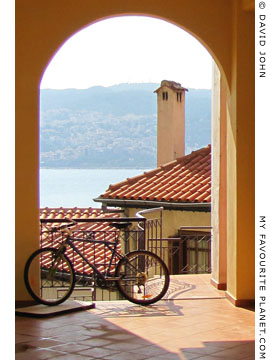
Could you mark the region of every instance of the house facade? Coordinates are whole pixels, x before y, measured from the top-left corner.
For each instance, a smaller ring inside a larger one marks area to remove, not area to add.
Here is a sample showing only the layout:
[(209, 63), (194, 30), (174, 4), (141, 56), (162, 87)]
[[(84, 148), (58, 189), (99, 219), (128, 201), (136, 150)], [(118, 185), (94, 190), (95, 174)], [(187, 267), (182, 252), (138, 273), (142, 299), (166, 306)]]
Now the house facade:
[[(172, 161), (157, 168), (121, 182), (110, 186), (107, 191), (94, 200), (101, 203), (104, 210), (109, 206), (110, 208), (114, 206), (122, 208), (126, 217), (133, 217), (141, 210), (162, 207), (162, 234), (158, 234), (163, 240), (168, 239), (167, 242), (163, 241), (163, 248), (175, 247), (176, 240), (180, 241), (179, 234), (182, 227), (188, 226), (194, 235), (196, 228), (205, 231), (205, 226), (210, 232), (211, 220), (211, 145)], [(167, 256), (166, 261), (170, 265), (171, 274), (174, 267), (172, 256)], [(187, 257), (187, 250), (183, 254), (183, 249), (179, 249), (178, 254), (179, 258)], [(195, 257), (190, 265), (188, 263), (189, 268), (194, 268)], [(143, 214), (146, 218), (154, 214)], [(173, 261), (178, 261), (175, 256)], [(171, 240), (175, 238), (174, 244)], [(210, 262), (207, 267), (210, 268)]]

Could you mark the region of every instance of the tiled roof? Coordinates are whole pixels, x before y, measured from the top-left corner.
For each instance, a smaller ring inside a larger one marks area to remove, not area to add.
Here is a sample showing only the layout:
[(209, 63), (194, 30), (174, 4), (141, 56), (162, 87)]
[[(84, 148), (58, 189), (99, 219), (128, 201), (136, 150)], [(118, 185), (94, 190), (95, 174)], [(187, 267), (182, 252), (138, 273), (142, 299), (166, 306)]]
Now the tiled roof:
[[(81, 219), (120, 218), (120, 213), (104, 213), (101, 209), (89, 208), (76, 208), (78, 207), (70, 209), (66, 208), (44, 208), (40, 209), (40, 219), (57, 219), (70, 218), (75, 220)], [(114, 227), (110, 226), (109, 222), (82, 222), (71, 228), (77, 238), (84, 238), (85, 234), (94, 231), (96, 240), (104, 240), (114, 242), (115, 237), (119, 235), (119, 230)], [(99, 270), (103, 271), (105, 266), (109, 263), (111, 252), (102, 244), (94, 244), (76, 241), (75, 244), (79, 251), (83, 253), (90, 262), (95, 263)], [(84, 274), (88, 275), (92, 273), (91, 268), (86, 264), (83, 261), (71, 248), (68, 248), (66, 253), (73, 263), (75, 272), (78, 274)], [(48, 236), (45, 232), (41, 237), (41, 246), (44, 247), (51, 247), (49, 246), (57, 247), (62, 240), (62, 236), (60, 233), (56, 233), (52, 236)], [(56, 226), (60, 223), (50, 223), (49, 226)], [(119, 252), (121, 249), (121, 245), (119, 242), (118, 248)]]
[(77, 219), (83, 219), (104, 218), (110, 218), (115, 217), (119, 218), (120, 217), (119, 213), (115, 212), (108, 212), (104, 213), (102, 209), (98, 208), (80, 208), (76, 207), (72, 208), (50, 208), (46, 207), (40, 209), (40, 219), (59, 219), (68, 218), (76, 220)]
[(155, 169), (140, 175), (110, 186), (106, 192), (98, 198), (101, 201), (107, 199), (137, 200), (179, 203), (211, 203), (211, 145), (208, 146), (199, 150), (195, 151), (190, 154), (163, 165)]

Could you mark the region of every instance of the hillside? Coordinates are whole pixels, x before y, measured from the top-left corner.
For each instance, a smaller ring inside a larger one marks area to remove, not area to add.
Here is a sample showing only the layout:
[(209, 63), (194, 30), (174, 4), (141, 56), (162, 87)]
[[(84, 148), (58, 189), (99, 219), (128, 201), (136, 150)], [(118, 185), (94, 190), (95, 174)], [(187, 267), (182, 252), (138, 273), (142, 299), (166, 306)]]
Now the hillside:
[[(94, 87), (83, 90), (74, 89), (56, 90), (47, 89), (41, 90), (40, 99), (40, 139), (41, 167), (58, 168), (62, 167), (79, 168), (111, 168), (115, 167), (132, 168), (151, 168), (156, 166), (156, 131), (157, 111), (156, 96), (153, 92), (160, 84), (147, 83), (149, 84), (122, 84), (109, 87)], [(190, 89), (186, 97), (186, 153), (209, 144), (211, 140), (210, 130), (211, 106), (211, 91)]]

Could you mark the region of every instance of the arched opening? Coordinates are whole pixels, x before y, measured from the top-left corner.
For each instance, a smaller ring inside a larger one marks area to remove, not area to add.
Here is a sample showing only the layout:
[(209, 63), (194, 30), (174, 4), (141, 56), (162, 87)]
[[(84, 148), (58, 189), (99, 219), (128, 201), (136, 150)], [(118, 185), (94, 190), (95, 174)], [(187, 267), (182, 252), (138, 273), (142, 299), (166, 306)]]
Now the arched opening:
[[(212, 58), (196, 39), (179, 28), (162, 20), (148, 17), (123, 16), (105, 20), (96, 23), (76, 34), (66, 42), (51, 61), (44, 74), (41, 84), (41, 167), (56, 167), (57, 172), (41, 168), (41, 185), (45, 184), (48, 192), (57, 187), (57, 193), (52, 193), (49, 199), (53, 199), (55, 203), (45, 202), (46, 194), (41, 193), (41, 207), (78, 207), (99, 206), (99, 203), (90, 203), (92, 198), (104, 193), (110, 184), (115, 184), (132, 176), (128, 170), (124, 174), (125, 167), (138, 168), (138, 176), (145, 171), (139, 167), (145, 164), (148, 171), (174, 160), (174, 155), (166, 155), (168, 146), (172, 139), (172, 122), (160, 135), (165, 148), (159, 150), (165, 160), (157, 163), (155, 158), (156, 148), (151, 143), (153, 138), (156, 146), (156, 96), (154, 92), (159, 86), (162, 79), (178, 80), (187, 90), (185, 97), (183, 92), (170, 92), (168, 102), (168, 90), (165, 103), (171, 107), (177, 105), (173, 111), (178, 111), (176, 117), (182, 117), (186, 131), (186, 141), (181, 137), (182, 127), (177, 135), (176, 144), (183, 142), (185, 149), (181, 156), (187, 155), (206, 146), (211, 143), (211, 114)], [(210, 210), (207, 214), (201, 212), (187, 212), (177, 220), (170, 219), (164, 237), (177, 237), (180, 226), (211, 226)], [(112, 169), (107, 183), (102, 185), (104, 174), (99, 174), (93, 179), (90, 174), (98, 172), (93, 170), (77, 171), (78, 179), (75, 178), (73, 167), (94, 168), (110, 167), (124, 168), (116, 181), (114, 177), (119, 170)], [(210, 268), (208, 253), (206, 263), (195, 264), (183, 265), (183, 270), (176, 269), (174, 273), (195, 271), (208, 272)], [(90, 105), (88, 109), (73, 88), (77, 88), (83, 98), (87, 97), (86, 89), (97, 85), (96, 92), (92, 92), (86, 100), (89, 105), (94, 97), (95, 104), (94, 111)], [(147, 145), (152, 145), (151, 149), (153, 161), (146, 163), (147, 152), (140, 152), (141, 148)], [(48, 88), (69, 88), (63, 92), (63, 97), (69, 91), (66, 102), (61, 103), (60, 90), (49, 90)], [(113, 96), (120, 106), (116, 116), (111, 105)], [(167, 105), (165, 116), (166, 123), (173, 115)], [(75, 126), (79, 128), (84, 122), (88, 125), (75, 133), (70, 133)], [(186, 115), (177, 109), (186, 101)], [(104, 188), (95, 193), (95, 179)], [(61, 148), (57, 148), (57, 141), (63, 143), (66, 137), (68, 142)], [(145, 113), (135, 111), (145, 108), (147, 100), (150, 104)], [(58, 107), (48, 107), (48, 103), (55, 103), (60, 100)], [(77, 197), (74, 184), (78, 183), (80, 192)], [(55, 131), (57, 124), (53, 128), (52, 123), (60, 123), (59, 132)], [(121, 147), (119, 153), (114, 153), (114, 149), (120, 143)], [(169, 218), (180, 217), (171, 210)], [(49, 131), (51, 137), (43, 140), (43, 135)], [(127, 140), (134, 146), (129, 153)], [(102, 153), (98, 164), (92, 161)], [(77, 142), (82, 135), (86, 135), (85, 141)], [(126, 132), (122, 122), (128, 123), (128, 131)], [(101, 113), (108, 106), (111, 113)], [(97, 106), (99, 97), (106, 100)], [(101, 149), (94, 138), (104, 144)], [(94, 126), (97, 121), (102, 122), (101, 127)], [(117, 123), (117, 132), (110, 125)], [(61, 176), (60, 168), (65, 168), (60, 179), (55, 176)], [(121, 92), (121, 97), (114, 97), (116, 92)], [(66, 188), (71, 176), (71, 188)], [(151, 130), (150, 137), (142, 137)], [(58, 139), (50, 145), (50, 138)], [(137, 100), (140, 89), (144, 92)], [(74, 108), (77, 101), (82, 107)], [(128, 158), (123, 158), (122, 154), (126, 154)], [(83, 185), (79, 182), (83, 176)], [(140, 122), (139, 130), (135, 127)], [(81, 156), (74, 159), (74, 154)], [(86, 201), (80, 204), (81, 198)], [(176, 256), (180, 256), (178, 248)], [(53, 174), (50, 180), (49, 173)], [(84, 195), (82, 189), (85, 185)], [(110, 120), (105, 122), (106, 117)]]
[[(20, 41), (16, 46), (16, 100), (17, 127), (16, 150), (17, 161), (16, 168), (16, 193), (17, 197), (16, 220), (16, 254), (17, 258), (16, 265), (17, 293), (16, 298), (21, 299), (26, 298), (21, 272), (28, 252), (36, 248), (38, 235), (38, 116), (39, 80), (49, 60), (62, 43), (76, 31), (100, 19), (123, 14), (147, 14), (168, 20), (182, 27), (197, 37), (211, 52), (221, 70), (221, 80), (227, 91), (226, 110), (228, 120), (226, 129), (227, 147), (227, 176), (229, 193), (225, 199), (229, 207), (227, 223), (230, 261), (228, 294), (234, 301), (254, 298), (254, 272), (252, 267), (254, 250), (252, 234), (254, 233), (253, 218), (254, 188), (254, 177), (248, 175), (254, 168), (253, 150), (254, 142), (253, 138), (254, 132), (253, 114), (254, 110), (254, 79), (246, 76), (254, 70), (253, 61), (246, 63), (245, 58), (253, 59), (254, 46), (252, 41), (239, 41), (244, 38), (254, 39), (253, 29), (254, 17), (252, 6), (248, 8), (238, 1), (213, 3), (212, 1), (206, 1), (203, 6), (198, 7), (198, 3), (194, 1), (181, 4), (181, 8), (176, 8), (174, 2), (145, 3), (143, 7), (138, 1), (132, 0), (123, 7), (118, 3), (111, 6), (102, 1), (94, 5), (87, 2), (78, 5), (74, 3), (66, 3), (62, 0), (56, 3), (37, 4), (30, 1), (27, 10), (23, 4), (17, 4), (17, 22), (16, 31)], [(61, 21), (59, 24), (59, 14), (61, 14)], [(246, 102), (247, 97), (250, 101)]]

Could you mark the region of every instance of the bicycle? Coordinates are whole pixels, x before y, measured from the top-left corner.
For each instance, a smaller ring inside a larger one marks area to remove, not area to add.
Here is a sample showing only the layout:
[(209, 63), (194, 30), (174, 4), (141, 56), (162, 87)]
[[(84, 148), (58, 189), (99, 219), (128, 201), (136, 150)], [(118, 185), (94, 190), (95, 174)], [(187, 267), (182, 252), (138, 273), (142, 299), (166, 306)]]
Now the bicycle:
[[(117, 288), (126, 299), (136, 304), (149, 305), (158, 301), (164, 296), (168, 289), (170, 280), (168, 268), (162, 259), (152, 252), (145, 250), (135, 250), (123, 255), (117, 249), (119, 242), (119, 235), (114, 242), (103, 240), (96, 240), (93, 232), (90, 231), (86, 239), (77, 238), (72, 236), (72, 232), (69, 228), (78, 224), (75, 220), (66, 219), (71, 223), (54, 227), (46, 232), (56, 232), (61, 231), (65, 238), (63, 242), (57, 247), (47, 247), (41, 248), (32, 253), (26, 263), (24, 271), (24, 279), (26, 287), (32, 298), (41, 304), (52, 306), (60, 304), (67, 300), (71, 295), (74, 289), (76, 283), (80, 280), (80, 276), (76, 272), (72, 263), (66, 253), (67, 248), (71, 247), (88, 266), (92, 269), (96, 279), (96, 286), (104, 288)], [(110, 261), (106, 269), (102, 272), (80, 252), (73, 241), (82, 241), (94, 244), (102, 244), (111, 251)], [(40, 271), (40, 281), (36, 281), (37, 276), (37, 271)], [(116, 266), (112, 266), (114, 258), (117, 261)], [(95, 278), (91, 276), (91, 281)]]

